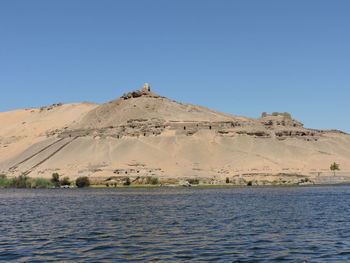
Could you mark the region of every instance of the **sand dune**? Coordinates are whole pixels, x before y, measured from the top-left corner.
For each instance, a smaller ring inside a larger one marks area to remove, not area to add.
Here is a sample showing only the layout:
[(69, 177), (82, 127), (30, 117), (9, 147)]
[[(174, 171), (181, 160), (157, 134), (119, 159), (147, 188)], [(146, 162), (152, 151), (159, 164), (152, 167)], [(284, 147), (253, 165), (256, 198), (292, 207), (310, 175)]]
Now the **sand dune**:
[(31, 176), (48, 177), (54, 172), (73, 178), (83, 175), (103, 179), (112, 176), (129, 176), (133, 177), (150, 175), (162, 178), (173, 178), (177, 179), (197, 177), (207, 182), (222, 182), (227, 176), (233, 180), (241, 180), (243, 176), (255, 181), (274, 180), (288, 180), (294, 176), (303, 176), (315, 179), (331, 175), (329, 167), (332, 162), (340, 163), (341, 171), (337, 173), (345, 178), (350, 175), (350, 135), (335, 130), (329, 131), (306, 129), (289, 115), (276, 113), (256, 119), (230, 115), (193, 105), (183, 104), (160, 96), (146, 90), (127, 94), (122, 97), (101, 105), (88, 103), (58, 104), (47, 107), (27, 109), (0, 113), (0, 172), (10, 176), (17, 176), (24, 173)]

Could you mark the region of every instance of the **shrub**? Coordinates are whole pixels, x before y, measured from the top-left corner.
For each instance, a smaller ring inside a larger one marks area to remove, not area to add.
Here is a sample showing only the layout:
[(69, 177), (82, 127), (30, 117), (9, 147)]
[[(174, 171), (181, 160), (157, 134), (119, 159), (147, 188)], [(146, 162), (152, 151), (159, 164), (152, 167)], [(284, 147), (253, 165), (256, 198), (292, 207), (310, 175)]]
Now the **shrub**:
[(30, 178), (25, 175), (21, 175), (17, 177), (16, 177), (11, 180), (11, 187), (16, 188), (30, 188), (31, 186)]
[(230, 183), (229, 177), (226, 177), (226, 182), (227, 184)]
[(77, 178), (75, 183), (78, 188), (86, 187), (90, 186), (90, 181), (88, 177), (84, 176), (83, 177), (79, 177)]
[(12, 180), (8, 179), (5, 175), (1, 175), (0, 178), (0, 188), (10, 188), (11, 186)]
[(123, 181), (124, 181), (123, 185), (127, 186), (131, 184), (130, 178), (129, 177), (125, 177)]
[(65, 177), (61, 180), (60, 181), (60, 185), (64, 185), (62, 186), (69, 185), (67, 186), (71, 185), (71, 183), (69, 179), (69, 177)]
[(262, 118), (267, 117), (267, 113), (266, 112), (262, 112), (261, 117)]
[(51, 181), (55, 187), (59, 187), (60, 186), (60, 182), (59, 177), (61, 176), (57, 173), (53, 173), (52, 176)]
[(54, 186), (51, 180), (43, 178), (31, 178), (24, 175), (21, 175), (21, 176), (13, 178), (0, 177), (0, 188), (50, 188)]
[(155, 185), (159, 183), (159, 179), (156, 177), (147, 176), (145, 179), (146, 179), (145, 182), (146, 184), (150, 184)]
[(158, 184), (159, 182), (158, 178), (156, 177), (151, 177), (151, 184), (154, 185)]
[(51, 181), (51, 180), (43, 178), (34, 178), (30, 180), (31, 182), (31, 188), (50, 188), (54, 186), (52, 182)]
[(186, 181), (191, 184), (199, 184), (199, 179), (195, 178), (189, 178), (191, 179), (187, 179)]

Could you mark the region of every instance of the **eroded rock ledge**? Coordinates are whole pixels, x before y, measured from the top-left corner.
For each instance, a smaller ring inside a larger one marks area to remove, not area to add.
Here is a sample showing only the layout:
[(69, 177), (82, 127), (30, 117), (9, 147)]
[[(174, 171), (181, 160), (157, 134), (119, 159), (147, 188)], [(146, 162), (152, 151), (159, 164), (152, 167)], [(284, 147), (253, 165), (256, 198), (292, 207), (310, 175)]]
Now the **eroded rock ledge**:
[(309, 141), (317, 141), (326, 131), (307, 129), (303, 128), (302, 124), (293, 120), (288, 121), (275, 119), (251, 121), (227, 121), (219, 122), (197, 121), (166, 121), (162, 119), (152, 118), (154, 119), (130, 119), (124, 124), (117, 126), (110, 126), (96, 129), (56, 130), (47, 134), (47, 136), (58, 136), (62, 138), (69, 137), (73, 137), (92, 136), (96, 138), (103, 138), (110, 137), (120, 139), (126, 136), (133, 137), (141, 137), (162, 135), (165, 131), (173, 131), (175, 135), (182, 135), (191, 136), (201, 131), (207, 131), (219, 136), (225, 136), (229, 137), (240, 136), (251, 136), (257, 138), (275, 138), (278, 140), (284, 140), (288, 138), (297, 138)]

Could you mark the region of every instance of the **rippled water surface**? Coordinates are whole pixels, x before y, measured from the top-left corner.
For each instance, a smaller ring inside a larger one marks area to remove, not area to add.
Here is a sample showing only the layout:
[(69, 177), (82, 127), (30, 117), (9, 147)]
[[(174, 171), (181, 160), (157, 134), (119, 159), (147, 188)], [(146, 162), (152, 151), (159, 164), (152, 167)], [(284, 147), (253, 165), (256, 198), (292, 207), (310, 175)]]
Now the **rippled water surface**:
[(254, 262), (350, 262), (350, 186), (313, 186), (311, 187), (203, 188), (99, 189), (52, 189), (44, 190), (0, 189), (0, 262), (129, 262), (169, 261)]

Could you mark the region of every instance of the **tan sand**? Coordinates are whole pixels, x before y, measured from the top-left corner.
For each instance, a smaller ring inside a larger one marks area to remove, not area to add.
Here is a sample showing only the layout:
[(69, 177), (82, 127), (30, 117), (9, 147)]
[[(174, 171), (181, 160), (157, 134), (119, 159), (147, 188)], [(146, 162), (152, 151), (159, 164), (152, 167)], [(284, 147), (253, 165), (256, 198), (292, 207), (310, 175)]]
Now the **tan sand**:
[(132, 177), (152, 175), (161, 178), (175, 178), (179, 179), (197, 177), (206, 182), (222, 183), (228, 176), (231, 181), (248, 180), (261, 182), (266, 181), (293, 182), (300, 179), (296, 175), (307, 176), (314, 180), (331, 175), (329, 167), (332, 162), (340, 163), (341, 172), (336, 173), (346, 179), (350, 174), (350, 135), (337, 131), (325, 131), (305, 129), (302, 124), (286, 115), (276, 114), (257, 119), (229, 115), (198, 106), (179, 103), (150, 92), (144, 92), (129, 98), (120, 98), (101, 105), (86, 103), (79, 103), (58, 105), (0, 113), (0, 172), (10, 176), (17, 176), (23, 173), (35, 177), (50, 177), (53, 172), (58, 172), (63, 176), (74, 178), (84, 175), (104, 179), (113, 176), (128, 176)]

